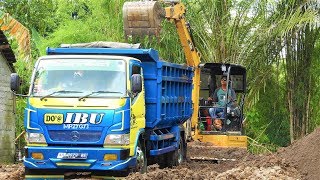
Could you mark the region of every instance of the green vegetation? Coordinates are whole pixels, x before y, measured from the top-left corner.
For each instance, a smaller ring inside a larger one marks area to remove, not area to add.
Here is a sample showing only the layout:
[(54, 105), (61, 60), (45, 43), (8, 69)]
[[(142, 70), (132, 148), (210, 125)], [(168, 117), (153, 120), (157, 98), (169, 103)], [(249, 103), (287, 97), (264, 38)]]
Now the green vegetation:
[[(241, 64), (248, 68), (248, 92), (246, 104), (246, 111), (247, 133), (251, 138), (250, 148), (254, 151), (259, 151), (261, 144), (266, 144), (269, 149), (273, 150), (278, 146), (287, 146), (293, 141), (313, 131), (320, 123), (319, 109), (320, 91), (319, 64), (320, 54), (319, 27), (316, 16), (319, 18), (319, 2), (315, 1), (289, 0), (264, 0), (260, 1), (248, 0), (194, 0), (190, 1), (184, 0), (187, 6), (187, 16), (192, 27), (195, 42), (202, 55), (202, 62), (229, 62)], [(7, 0), (2, 3), (4, 7), (3, 11), (7, 12), (28, 27), (32, 33), (32, 50), (33, 60), (29, 62), (19, 61), (15, 64), (17, 70), (25, 82), (29, 82), (32, 65), (39, 56), (45, 54), (45, 48), (49, 46), (56, 47), (61, 44), (90, 42), (95, 41), (114, 41), (125, 42), (122, 24), (122, 7), (124, 0), (31, 0)], [(158, 49), (161, 57), (171, 62), (184, 63), (184, 57), (174, 25), (168, 22), (164, 22), (160, 38), (140, 39), (143, 47)], [(22, 98), (18, 100), (18, 120), (22, 119), (22, 109), (25, 102)], [(28, 83), (25, 83), (21, 93), (27, 94)]]

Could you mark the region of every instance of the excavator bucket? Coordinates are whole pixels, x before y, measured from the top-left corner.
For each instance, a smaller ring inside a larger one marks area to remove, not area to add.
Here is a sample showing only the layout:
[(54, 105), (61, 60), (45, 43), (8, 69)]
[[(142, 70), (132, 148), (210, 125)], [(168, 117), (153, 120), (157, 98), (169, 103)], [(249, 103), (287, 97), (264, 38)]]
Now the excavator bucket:
[(155, 1), (140, 1), (138, 2), (125, 2), (123, 6), (123, 15), (124, 29), (125, 35), (126, 37), (130, 36), (135, 37), (150, 36), (154, 36), (158, 37), (160, 34), (160, 29), (161, 29), (160, 25), (165, 13), (164, 9), (161, 6), (159, 2)]

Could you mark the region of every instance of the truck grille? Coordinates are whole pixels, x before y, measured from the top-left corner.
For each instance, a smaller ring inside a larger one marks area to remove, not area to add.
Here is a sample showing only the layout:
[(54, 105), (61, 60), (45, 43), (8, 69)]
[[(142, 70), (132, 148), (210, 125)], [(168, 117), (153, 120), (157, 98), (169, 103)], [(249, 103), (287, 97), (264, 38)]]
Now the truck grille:
[(56, 130), (52, 130), (48, 132), (50, 137), (53, 141), (60, 141), (65, 142), (63, 141), (72, 142), (96, 142), (100, 140), (102, 131), (66, 131)]

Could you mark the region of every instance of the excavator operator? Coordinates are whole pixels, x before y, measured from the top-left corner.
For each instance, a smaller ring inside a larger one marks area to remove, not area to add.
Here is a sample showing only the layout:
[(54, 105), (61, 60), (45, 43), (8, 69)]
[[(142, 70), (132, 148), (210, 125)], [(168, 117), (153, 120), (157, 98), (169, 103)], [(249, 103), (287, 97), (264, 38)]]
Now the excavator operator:
[[(224, 110), (226, 101), (227, 87), (227, 76), (224, 76), (224, 74), (221, 78), (221, 87), (218, 87), (208, 98), (208, 102), (214, 102), (208, 104), (214, 104), (214, 107), (209, 108), (209, 112), (212, 119), (214, 119), (214, 124), (213, 122), (214, 127), (218, 130), (221, 130), (222, 128), (222, 122), (220, 118), (224, 118)], [(236, 95), (234, 90), (230, 88), (228, 93), (229, 95), (227, 103), (229, 104), (230, 103), (234, 102), (236, 99)]]

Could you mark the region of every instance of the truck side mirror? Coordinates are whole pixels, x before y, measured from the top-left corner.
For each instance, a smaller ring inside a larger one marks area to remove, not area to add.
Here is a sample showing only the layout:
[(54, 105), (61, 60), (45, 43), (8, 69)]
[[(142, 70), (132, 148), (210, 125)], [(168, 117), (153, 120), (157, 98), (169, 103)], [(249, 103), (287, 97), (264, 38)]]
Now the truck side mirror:
[(140, 74), (133, 74), (132, 77), (131, 86), (132, 84), (132, 92), (134, 93), (138, 93), (142, 91), (142, 78)]
[(12, 91), (17, 92), (19, 89), (21, 83), (19, 75), (16, 73), (12, 73), (11, 76), (10, 83), (10, 87)]

